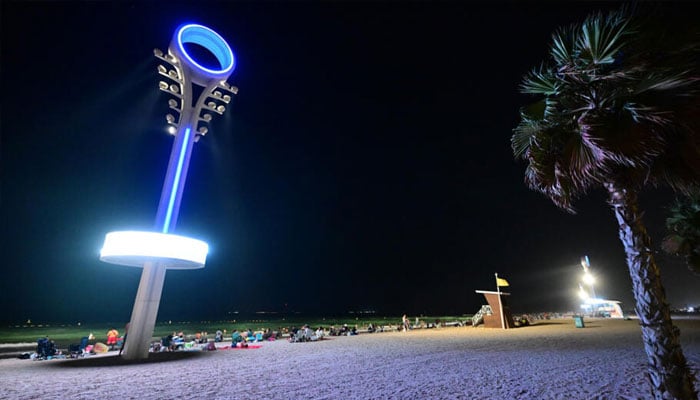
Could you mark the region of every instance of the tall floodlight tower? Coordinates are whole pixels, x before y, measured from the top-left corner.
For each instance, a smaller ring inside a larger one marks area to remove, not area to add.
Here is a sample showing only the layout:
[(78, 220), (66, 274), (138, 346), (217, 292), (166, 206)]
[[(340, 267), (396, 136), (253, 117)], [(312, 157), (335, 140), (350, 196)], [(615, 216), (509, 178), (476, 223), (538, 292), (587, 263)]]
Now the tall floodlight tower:
[[(106, 262), (143, 268), (130, 322), (124, 357), (131, 360), (148, 358), (149, 344), (153, 333), (165, 277), (166, 269), (192, 269), (203, 268), (208, 250), (207, 244), (201, 241), (173, 234), (178, 216), (193, 144), (208, 132), (207, 124), (212, 120), (212, 113), (222, 114), (237, 88), (225, 82), (235, 68), (234, 54), (228, 44), (219, 34), (207, 27), (195, 24), (187, 24), (179, 27), (175, 32), (167, 52), (155, 49), (154, 54), (162, 63), (158, 67), (158, 73), (165, 78), (159, 82), (159, 88), (172, 96), (168, 101), (169, 107), (175, 112), (166, 115), (170, 133), (175, 136), (156, 216), (154, 232), (123, 231), (107, 233), (99, 259)], [(219, 68), (210, 68), (197, 61), (194, 55), (197, 46), (206, 50), (214, 56), (219, 64)], [(194, 93), (200, 93), (196, 99)]]
[(595, 278), (590, 272), (590, 262), (588, 256), (581, 257), (581, 264), (584, 270), (584, 274), (582, 279), (585, 284), (590, 287), (592, 298), (597, 298), (594, 288)]

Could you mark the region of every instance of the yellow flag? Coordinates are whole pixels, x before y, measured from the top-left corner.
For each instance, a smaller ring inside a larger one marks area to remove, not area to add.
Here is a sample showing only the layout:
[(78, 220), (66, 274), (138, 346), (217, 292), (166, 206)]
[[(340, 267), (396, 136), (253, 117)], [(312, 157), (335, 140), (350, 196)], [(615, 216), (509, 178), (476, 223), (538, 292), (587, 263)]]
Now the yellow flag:
[(508, 286), (509, 286), (509, 284), (507, 280), (502, 278), (497, 278), (497, 286), (503, 287)]

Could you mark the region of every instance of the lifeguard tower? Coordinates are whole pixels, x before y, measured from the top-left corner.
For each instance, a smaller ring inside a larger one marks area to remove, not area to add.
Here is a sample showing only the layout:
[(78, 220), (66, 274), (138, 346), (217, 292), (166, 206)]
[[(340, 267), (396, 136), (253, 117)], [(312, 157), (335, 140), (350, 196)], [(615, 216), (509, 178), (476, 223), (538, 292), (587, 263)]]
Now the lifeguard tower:
[(501, 292), (499, 287), (506, 286), (510, 284), (504, 279), (495, 274), (497, 285), (497, 291), (492, 291), (476, 290), (476, 293), (483, 294), (488, 304), (483, 306), (472, 318), (472, 323), (474, 327), (483, 321), (485, 328), (497, 328), (506, 329), (515, 328), (515, 325), (510, 307), (505, 296), (510, 296), (510, 293)]
[(488, 304), (488, 307), (484, 306), (480, 311), (482, 315), (481, 317), (486, 328), (499, 328), (506, 329), (515, 328), (515, 326), (511, 310), (506, 299), (511, 294), (503, 292), (476, 290), (476, 293), (483, 294)]

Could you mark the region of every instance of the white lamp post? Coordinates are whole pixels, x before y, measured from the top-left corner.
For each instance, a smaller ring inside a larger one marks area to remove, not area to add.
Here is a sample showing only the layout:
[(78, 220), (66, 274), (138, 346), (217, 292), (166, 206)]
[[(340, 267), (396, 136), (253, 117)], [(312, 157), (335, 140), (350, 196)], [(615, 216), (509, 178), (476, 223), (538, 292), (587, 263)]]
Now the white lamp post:
[[(176, 30), (166, 54), (156, 48), (153, 54), (166, 65), (158, 65), (158, 73), (165, 78), (159, 82), (159, 89), (173, 96), (168, 101), (169, 107), (178, 115), (166, 114), (166, 120), (169, 125), (169, 132), (175, 136), (157, 212), (154, 232), (114, 232), (107, 234), (100, 259), (107, 262), (131, 266), (144, 267), (134, 304), (123, 358), (134, 360), (147, 358), (167, 269), (186, 269), (203, 268), (208, 250), (206, 243), (170, 233), (175, 229), (184, 188), (193, 144), (208, 132), (206, 125), (212, 118), (211, 112), (223, 114), (232, 94), (237, 94), (237, 88), (229, 85), (226, 80), (234, 70), (235, 60), (233, 53), (224, 39), (214, 31), (202, 25), (186, 24)], [(195, 44), (203, 47), (216, 57), (219, 64), (218, 69), (204, 67), (188, 53), (185, 44)], [(201, 94), (193, 105), (195, 85), (199, 86)]]

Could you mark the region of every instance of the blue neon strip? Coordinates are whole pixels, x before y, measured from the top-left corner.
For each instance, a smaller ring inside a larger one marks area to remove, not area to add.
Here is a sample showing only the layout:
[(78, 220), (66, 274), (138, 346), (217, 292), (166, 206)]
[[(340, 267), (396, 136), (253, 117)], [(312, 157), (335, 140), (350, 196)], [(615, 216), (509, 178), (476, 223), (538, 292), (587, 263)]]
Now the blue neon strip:
[[(205, 72), (218, 75), (228, 73), (234, 69), (235, 63), (235, 56), (227, 43), (219, 34), (207, 27), (195, 24), (188, 24), (180, 27), (177, 34), (177, 43), (180, 51), (192, 65)], [(194, 43), (202, 46), (211, 52), (217, 59), (223, 69), (217, 70), (206, 68), (199, 64), (188, 54), (183, 45), (185, 43)]]
[(189, 127), (185, 129), (184, 136), (181, 146), (174, 178), (173, 181), (164, 223), (162, 233), (168, 233), (171, 221), (177, 195), (185, 157), (188, 146), (191, 128)]

